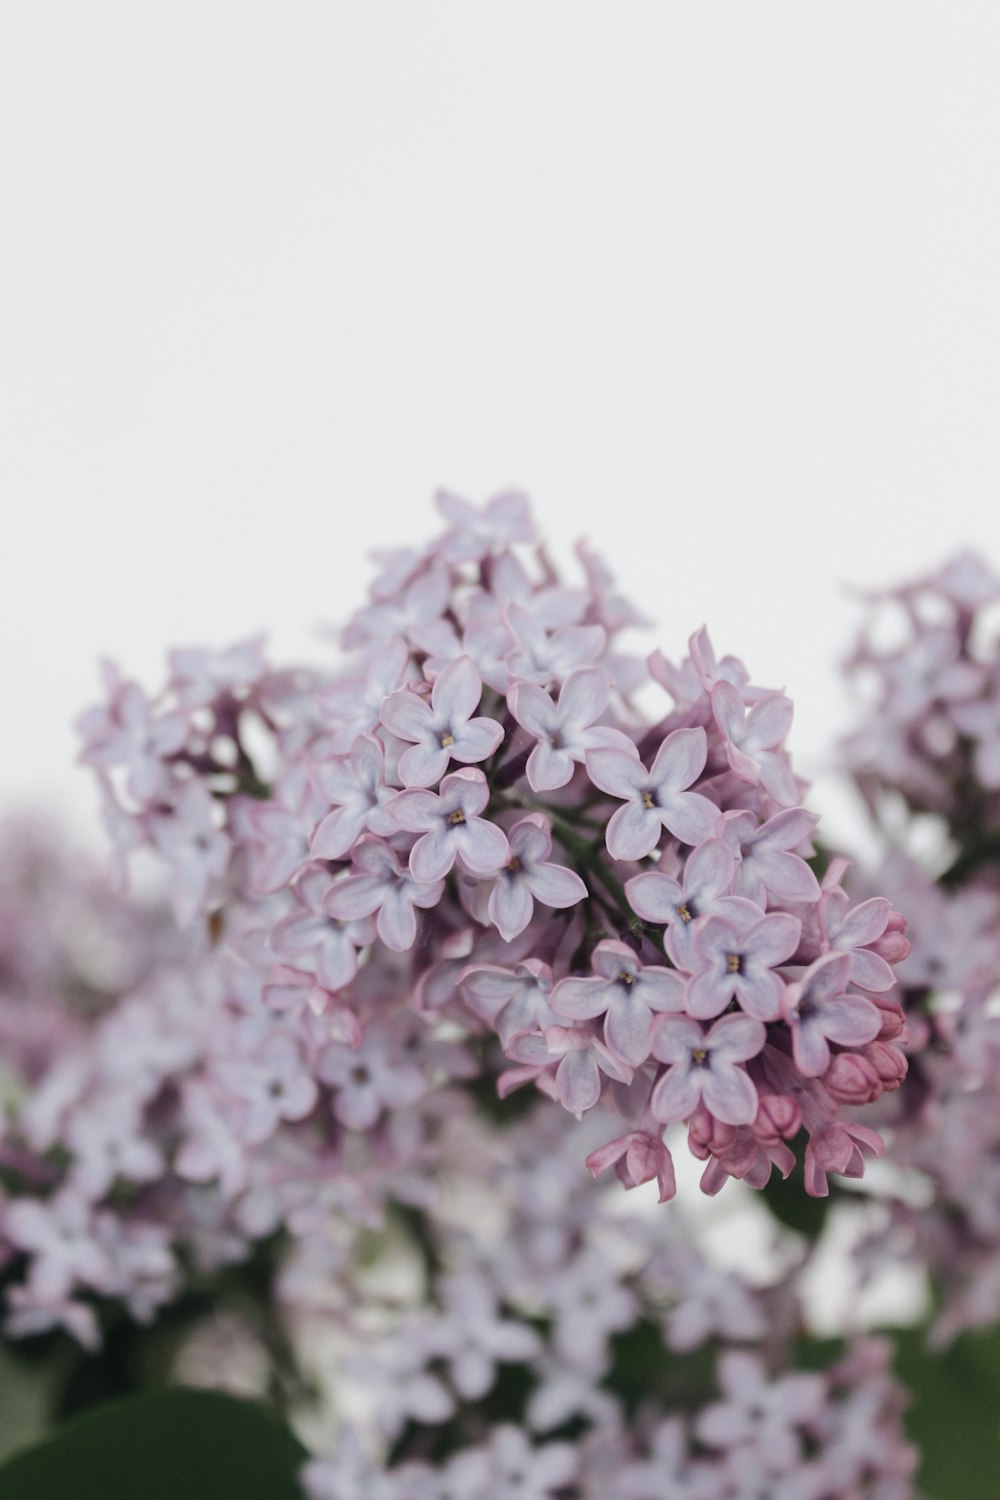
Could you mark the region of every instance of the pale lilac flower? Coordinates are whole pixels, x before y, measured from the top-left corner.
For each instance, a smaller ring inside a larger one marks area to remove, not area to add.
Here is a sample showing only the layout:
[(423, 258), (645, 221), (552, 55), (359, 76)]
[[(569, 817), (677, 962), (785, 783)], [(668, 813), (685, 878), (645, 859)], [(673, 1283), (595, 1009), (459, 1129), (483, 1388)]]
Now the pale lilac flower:
[(550, 634), (534, 616), (521, 606), (512, 602), (506, 607), (505, 618), (516, 640), (516, 648), (507, 656), (507, 666), (512, 677), (534, 683), (544, 688), (554, 680), (568, 677), (575, 669), (591, 666), (604, 651), (607, 638), (604, 628), (596, 625), (565, 626)]
[(217, 809), (213, 798), (201, 781), (191, 780), (183, 785), (170, 812), (155, 816), (150, 822), (150, 834), (157, 849), (172, 867), (171, 895), (178, 922), (184, 924), (191, 922), (205, 901), (213, 882), (222, 878), (228, 866), (231, 848), (230, 838), (216, 823)]
[(697, 958), (694, 949), (695, 924), (700, 918), (726, 911), (735, 871), (734, 860), (727, 847), (718, 839), (709, 839), (691, 851), (684, 867), (681, 881), (657, 871), (643, 872), (626, 882), (625, 891), (632, 909), (644, 920), (667, 927), (667, 946), (670, 957), (679, 968), (689, 972), (697, 966)]
[(577, 1470), (576, 1452), (571, 1444), (562, 1442), (547, 1443), (537, 1448), (533, 1447), (523, 1430), (510, 1424), (505, 1424), (493, 1429), (487, 1448), (461, 1450), (445, 1465), (446, 1487), (442, 1495), (455, 1500), (554, 1500), (575, 1478)]
[(174, 712), (157, 715), (139, 684), (121, 679), (112, 667), (104, 671), (108, 690), (108, 703), (86, 711), (76, 722), (85, 743), (80, 759), (100, 770), (126, 769), (126, 789), (139, 804), (150, 805), (168, 793), (172, 777), (166, 760), (182, 751), (191, 728), (186, 714)]
[(322, 718), (333, 729), (332, 748), (335, 753), (349, 753), (359, 735), (370, 734), (379, 725), (381, 706), (386, 697), (414, 677), (415, 671), (406, 642), (394, 638), (366, 662), (364, 670), (360, 675), (340, 678), (315, 694), (315, 705)]
[(409, 640), (413, 631), (440, 618), (446, 608), (451, 582), (447, 567), (437, 559), (425, 564), (396, 595), (376, 601), (357, 612), (343, 632), (342, 640), (345, 647), (392, 648), (398, 640)]
[(705, 1408), (696, 1421), (696, 1432), (703, 1442), (720, 1449), (747, 1448), (771, 1475), (783, 1474), (793, 1469), (803, 1452), (800, 1430), (813, 1422), (820, 1413), (824, 1398), (824, 1377), (813, 1373), (784, 1376), (769, 1382), (760, 1359), (742, 1351), (726, 1351), (719, 1360), (719, 1378), (726, 1400)]
[(691, 1015), (701, 1020), (720, 1016), (734, 998), (749, 1015), (763, 1022), (778, 1019), (785, 986), (775, 967), (787, 962), (797, 950), (801, 935), (801, 921), (787, 913), (762, 914), (748, 901), (738, 917), (730, 914), (705, 917), (694, 936), (695, 972), (687, 987), (687, 1007)]
[(321, 1051), (316, 1068), (317, 1078), (336, 1091), (333, 1107), (337, 1119), (354, 1131), (371, 1129), (384, 1110), (407, 1108), (418, 1100), (425, 1091), (426, 1083), (420, 1068), (403, 1058), (399, 1038), (383, 1030), (371, 1030), (356, 1049), (334, 1042)]
[(661, 967), (641, 965), (633, 949), (616, 940), (604, 940), (597, 944), (592, 957), (594, 976), (589, 978), (567, 977), (558, 983), (552, 993), (551, 1006), (557, 1014), (572, 1020), (586, 1020), (605, 1016), (604, 1037), (607, 1046), (633, 1069), (639, 1066), (649, 1055), (654, 1013), (681, 1012), (684, 1007), (684, 982), (676, 971)]
[(364, 831), (385, 837), (395, 831), (395, 825), (385, 806), (399, 788), (386, 785), (384, 745), (374, 736), (366, 734), (356, 738), (349, 754), (313, 766), (314, 783), (334, 807), (321, 821), (312, 838), (311, 853), (315, 859), (333, 860), (343, 858)]
[(891, 903), (883, 898), (872, 898), (851, 909), (848, 895), (841, 889), (825, 891), (820, 904), (820, 916), (827, 943), (832, 952), (849, 952), (851, 959), (851, 980), (861, 988), (876, 993), (882, 993), (892, 988), (895, 978), (889, 963), (872, 948), (887, 930), (892, 912)]
[(480, 1401), (493, 1387), (496, 1377), (496, 1366), (500, 1363), (533, 1361), (541, 1351), (541, 1342), (536, 1331), (523, 1322), (499, 1315), (497, 1288), (483, 1275), (470, 1267), (443, 1278), (440, 1288), (442, 1301), (448, 1315), (435, 1349), (448, 1365), (454, 1387), (466, 1400)]
[(188, 710), (211, 704), (222, 692), (248, 689), (263, 676), (267, 666), (262, 655), (265, 636), (258, 635), (221, 650), (208, 650), (201, 648), (179, 648), (170, 652), (171, 683), (181, 707)]
[(874, 1040), (881, 1030), (882, 1016), (877, 1006), (862, 996), (845, 993), (851, 978), (851, 956), (844, 952), (826, 954), (812, 964), (798, 980), (788, 986), (782, 1002), (782, 1015), (791, 1031), (794, 1058), (801, 1073), (807, 1077), (819, 1077), (825, 1073), (830, 1063), (830, 1042), (847, 1047), (861, 1046)]
[(687, 1119), (701, 1103), (720, 1121), (731, 1126), (752, 1124), (759, 1103), (756, 1089), (742, 1064), (760, 1053), (766, 1041), (765, 1025), (749, 1016), (734, 1014), (723, 1016), (707, 1031), (691, 1016), (666, 1016), (657, 1023), (653, 1037), (653, 1054), (669, 1066), (653, 1091), (650, 1106), (654, 1117), (665, 1124)]
[(549, 1003), (553, 980), (551, 967), (532, 957), (510, 969), (498, 965), (482, 964), (467, 965), (460, 973), (461, 988), (471, 1009), (495, 1029), (505, 1050), (515, 1037), (529, 1033), (543, 1032), (551, 1025), (557, 1024), (557, 1018)]
[(60, 1302), (79, 1283), (99, 1290), (108, 1283), (111, 1270), (106, 1255), (96, 1242), (93, 1206), (76, 1190), (66, 1185), (45, 1201), (21, 1198), (7, 1205), (3, 1219), (3, 1232), (11, 1244), (32, 1255), (30, 1281), (31, 1295), (43, 1302)]
[(792, 701), (780, 693), (768, 693), (758, 698), (747, 715), (742, 693), (729, 682), (718, 682), (712, 692), (713, 709), (717, 723), (725, 738), (726, 753), (732, 771), (740, 780), (754, 784), (760, 783), (780, 806), (790, 806), (798, 801), (798, 788), (789, 766), (778, 752), (791, 725), (793, 710)]
[(241, 1135), (250, 1144), (263, 1142), (272, 1135), (281, 1120), (301, 1120), (312, 1111), (318, 1096), (316, 1083), (306, 1065), (302, 1047), (297, 1037), (289, 1031), (273, 1030), (246, 1056), (225, 1059), (218, 1064), (218, 1075), (242, 1106)]
[(358, 952), (375, 939), (376, 925), (370, 914), (350, 922), (330, 915), (326, 908), (327, 897), (344, 886), (345, 881), (332, 876), (324, 867), (316, 866), (307, 868), (295, 881), (292, 890), (300, 909), (279, 920), (273, 929), (268, 940), (273, 951), (294, 966), (316, 976), (317, 982), (325, 989), (334, 993), (349, 984), (358, 971)]
[(682, 1259), (678, 1301), (668, 1312), (665, 1323), (666, 1340), (671, 1349), (681, 1352), (694, 1350), (712, 1338), (741, 1341), (761, 1338), (768, 1329), (761, 1305), (744, 1281), (731, 1272), (722, 1271), (708, 1262), (693, 1248)]
[(683, 843), (696, 845), (712, 836), (720, 809), (704, 795), (686, 790), (702, 775), (707, 755), (707, 740), (703, 728), (677, 729), (664, 739), (648, 772), (637, 756), (616, 749), (599, 749), (586, 752), (586, 769), (595, 786), (626, 803), (611, 816), (606, 833), (607, 850), (615, 859), (638, 860), (649, 854), (657, 845), (664, 827)]
[(774, 815), (763, 824), (749, 810), (724, 813), (719, 828), (719, 836), (736, 860), (733, 894), (751, 900), (763, 909), (770, 894), (778, 903), (819, 901), (820, 888), (815, 876), (804, 859), (792, 852), (813, 836), (818, 817), (802, 808), (790, 808)]
[(580, 876), (565, 867), (548, 861), (552, 846), (550, 823), (542, 814), (530, 814), (510, 827), (507, 834), (511, 857), (498, 876), (489, 898), (488, 915), (505, 941), (511, 941), (530, 924), (536, 900), (551, 908), (561, 909), (574, 905), (588, 896), (587, 888)]
[(447, 490), (440, 490), (436, 497), (437, 506), (450, 524), (449, 529), (437, 544), (439, 555), (451, 562), (480, 561), (494, 551), (500, 551), (513, 543), (533, 541), (535, 532), (527, 497), (519, 491), (503, 491), (491, 498), (481, 510)]
[(614, 1164), (618, 1178), (628, 1190), (656, 1178), (659, 1190), (659, 1203), (667, 1202), (676, 1195), (676, 1182), (672, 1158), (667, 1147), (659, 1137), (637, 1130), (612, 1140), (588, 1155), (585, 1165), (594, 1177)]
[(398, 827), (421, 834), (409, 855), (410, 870), (418, 882), (434, 882), (447, 875), (458, 857), (473, 876), (493, 875), (511, 859), (508, 839), (498, 826), (478, 816), (488, 804), (490, 793), (486, 779), (480, 771), (468, 768), (450, 774), (441, 782), (440, 795), (426, 790), (408, 790), (398, 794), (389, 805)]
[(270, 799), (253, 805), (246, 813), (252, 846), (254, 887), (259, 894), (271, 894), (285, 887), (312, 858), (310, 848), (313, 833), (319, 820), (328, 809), (328, 803), (313, 782), (307, 765), (301, 761), (292, 764), (281, 776)]
[(449, 664), (434, 681), (429, 702), (411, 690), (397, 691), (386, 698), (381, 709), (382, 724), (400, 739), (411, 742), (411, 747), (400, 756), (398, 770), (405, 787), (427, 788), (439, 781), (453, 759), (467, 764), (484, 761), (497, 749), (503, 738), (503, 728), (496, 720), (486, 717), (472, 718), (482, 696), (482, 680), (470, 657), (462, 655)]
[(549, 1278), (548, 1299), (556, 1315), (555, 1344), (558, 1355), (599, 1376), (608, 1365), (607, 1341), (609, 1334), (631, 1327), (638, 1311), (636, 1294), (621, 1282), (607, 1256), (595, 1246), (585, 1241), (568, 1262), (559, 1264), (558, 1275)]
[(152, 1182), (165, 1173), (164, 1152), (142, 1129), (142, 1102), (123, 1092), (114, 1094), (102, 1092), (101, 1098), (71, 1112), (66, 1125), (63, 1139), (75, 1158), (69, 1178), (71, 1184), (92, 1202), (102, 1198), (118, 1180), (133, 1182)]
[(597, 1103), (601, 1093), (601, 1075), (606, 1076), (617, 1082), (628, 1083), (632, 1081), (632, 1069), (617, 1058), (596, 1034), (585, 1029), (551, 1026), (546, 1028), (544, 1038), (532, 1035), (515, 1036), (506, 1050), (511, 1060), (542, 1069), (558, 1059), (554, 1077), (554, 1090), (563, 1107), (579, 1118)]
[(961, 658), (961, 644), (954, 630), (948, 626), (923, 627), (917, 637), (903, 651), (880, 662), (886, 688), (886, 709), (897, 721), (916, 721), (938, 703), (959, 703), (973, 698), (980, 692), (984, 681), (984, 671), (978, 663)]
[(633, 744), (620, 731), (597, 723), (607, 707), (611, 683), (607, 672), (600, 666), (575, 670), (563, 681), (557, 703), (535, 682), (521, 681), (515, 683), (508, 696), (508, 705), (514, 718), (537, 741), (527, 761), (526, 773), (532, 789), (537, 792), (559, 788), (570, 781), (577, 763), (583, 763), (587, 751), (599, 748), (616, 748), (631, 753)]
[(415, 908), (427, 909), (438, 904), (444, 889), (441, 879), (419, 880), (401, 865), (398, 855), (390, 845), (379, 839), (365, 837), (355, 847), (353, 855), (353, 874), (334, 880), (324, 898), (325, 915), (347, 922), (356, 922), (377, 913), (377, 935), (387, 947), (397, 952), (409, 951), (416, 939), (417, 924)]

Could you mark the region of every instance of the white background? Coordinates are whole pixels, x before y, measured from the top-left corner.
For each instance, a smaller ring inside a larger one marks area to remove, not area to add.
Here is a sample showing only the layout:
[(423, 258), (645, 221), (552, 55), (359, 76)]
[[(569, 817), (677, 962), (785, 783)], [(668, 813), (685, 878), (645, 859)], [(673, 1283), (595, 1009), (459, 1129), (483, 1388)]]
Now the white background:
[(226, 643), (265, 624), (279, 653), (314, 651), (313, 628), (343, 618), (362, 598), (368, 548), (424, 536), (439, 483), (478, 499), (511, 482), (528, 488), (557, 551), (586, 533), (648, 613), (669, 656), (702, 621), (766, 683), (787, 686), (799, 705), (792, 743), (806, 772), (820, 771), (845, 717), (836, 672), (855, 614), (844, 586), (893, 580), (971, 543), (1000, 560), (997, 417), (1000, 406), (1000, 9), (991, 1), (660, 3), (232, 0), (4, 0), (0, 12), (0, 506), (0, 797), (91, 809), (68, 721), (96, 693), (96, 657), (107, 652), (152, 686), (168, 644)]

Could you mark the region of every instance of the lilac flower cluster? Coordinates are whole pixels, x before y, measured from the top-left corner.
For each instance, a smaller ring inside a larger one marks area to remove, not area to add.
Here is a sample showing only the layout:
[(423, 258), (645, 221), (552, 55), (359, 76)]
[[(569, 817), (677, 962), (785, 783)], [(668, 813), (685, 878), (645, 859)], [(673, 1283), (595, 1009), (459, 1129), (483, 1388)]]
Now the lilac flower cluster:
[[(806, 809), (784, 745), (793, 710), (784, 694), (756, 688), (735, 658), (716, 659), (706, 631), (697, 632), (682, 665), (621, 654), (616, 637), (638, 618), (592, 553), (582, 548), (583, 584), (567, 585), (538, 546), (525, 498), (505, 492), (479, 511), (450, 494), (439, 497), (447, 526), (429, 547), (384, 554), (369, 600), (342, 632), (349, 663), (334, 674), (271, 671), (256, 639), (221, 653), (175, 651), (165, 695), (154, 701), (109, 669), (106, 704), (83, 717), (84, 759), (97, 769), (120, 861), (146, 846), (168, 863), (179, 920), (205, 919), (216, 946), (262, 1003), (250, 1029), (279, 1029), (240, 1071), (242, 1095), (213, 1077), (210, 1105), (240, 1142), (263, 1140), (279, 1119), (317, 1109), (321, 1085), (332, 1090), (334, 1118), (348, 1130), (364, 1130), (411, 1099), (420, 1082), (400, 1052), (421, 1052), (445, 1025), (475, 1044), (476, 1068), (489, 1078), (503, 1049), (502, 1095), (529, 1082), (579, 1118), (599, 1105), (619, 1122), (612, 1138), (587, 1160), (595, 1173), (613, 1165), (626, 1187), (655, 1177), (665, 1200), (675, 1191), (664, 1127), (685, 1123), (710, 1194), (734, 1176), (758, 1187), (795, 1164), (791, 1143), (803, 1130), (806, 1191), (824, 1195), (830, 1172), (859, 1177), (882, 1138), (844, 1111), (897, 1088), (906, 1071), (892, 967), (907, 951), (903, 919), (880, 896), (850, 908), (837, 861), (820, 884), (808, 862), (817, 818)], [(673, 700), (653, 723), (639, 714), (635, 695), (645, 683)], [(382, 1016), (390, 995), (407, 998), (387, 1037)]]
[(1000, 580), (974, 556), (963, 555), (927, 577), (869, 599), (869, 614), (848, 668), (867, 686), (870, 711), (846, 745), (847, 758), (889, 851), (877, 881), (908, 912), (914, 948), (897, 969), (910, 1032), (921, 1044), (914, 1056), (912, 1081), (886, 1112), (894, 1165), (908, 1171), (895, 1190), (889, 1238), (894, 1252), (930, 1269), (939, 1293), (939, 1337), (1000, 1319), (1000, 830)]

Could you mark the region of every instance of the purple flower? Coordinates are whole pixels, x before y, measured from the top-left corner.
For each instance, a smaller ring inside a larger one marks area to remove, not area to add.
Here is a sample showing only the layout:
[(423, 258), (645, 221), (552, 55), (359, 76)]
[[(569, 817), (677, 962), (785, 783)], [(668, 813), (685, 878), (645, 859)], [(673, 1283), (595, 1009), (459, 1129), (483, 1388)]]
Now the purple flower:
[(260, 1144), (273, 1135), (281, 1120), (301, 1120), (313, 1110), (318, 1094), (317, 1086), (305, 1062), (302, 1047), (297, 1037), (286, 1031), (272, 1031), (251, 1055), (240, 1058), (227, 1058), (218, 1065), (218, 1075), (244, 1107), (240, 1133), (249, 1144)]
[(320, 1054), (316, 1068), (317, 1075), (322, 1082), (336, 1091), (333, 1107), (335, 1118), (352, 1130), (366, 1130), (371, 1128), (384, 1110), (408, 1108), (423, 1095), (426, 1085), (421, 1069), (401, 1057), (400, 1038), (384, 1029), (370, 1032), (357, 1049), (331, 1042)]
[(450, 663), (433, 683), (430, 702), (409, 690), (396, 692), (387, 697), (381, 708), (382, 723), (399, 738), (413, 744), (399, 759), (399, 775), (405, 787), (427, 788), (440, 780), (452, 759), (465, 763), (480, 762), (492, 754), (503, 740), (503, 727), (496, 721), (488, 717), (471, 718), (481, 699), (482, 683), (479, 672), (469, 657), (463, 655)]
[(380, 710), (385, 698), (413, 676), (409, 650), (404, 640), (393, 639), (367, 662), (363, 675), (343, 678), (324, 688), (315, 695), (315, 706), (322, 719), (333, 727), (332, 749), (338, 753), (349, 753), (359, 735), (372, 732), (380, 722)]
[(212, 797), (200, 780), (184, 783), (172, 812), (151, 819), (150, 833), (158, 850), (172, 867), (171, 895), (178, 922), (183, 924), (191, 921), (203, 904), (213, 880), (220, 879), (227, 869), (230, 853), (230, 838), (215, 823), (216, 808)]
[(409, 951), (416, 939), (416, 917), (414, 908), (435, 907), (444, 891), (441, 879), (419, 880), (402, 867), (395, 851), (382, 840), (365, 837), (354, 849), (352, 874), (334, 881), (324, 901), (324, 910), (327, 915), (345, 921), (356, 922), (377, 912), (377, 933), (383, 943), (395, 952)]
[(688, 1119), (701, 1102), (720, 1122), (732, 1125), (751, 1125), (758, 1109), (757, 1090), (742, 1064), (762, 1051), (766, 1040), (765, 1025), (749, 1016), (732, 1014), (717, 1020), (707, 1033), (698, 1021), (689, 1016), (666, 1016), (655, 1025), (652, 1054), (669, 1067), (652, 1092), (650, 1107), (655, 1118), (664, 1124)]
[(833, 952), (845, 951), (851, 955), (851, 980), (861, 988), (876, 993), (882, 993), (892, 988), (896, 979), (888, 962), (869, 947), (885, 934), (892, 912), (891, 903), (883, 898), (872, 898), (849, 910), (849, 897), (841, 888), (824, 892), (820, 907), (821, 921), (829, 947)]
[(557, 1014), (575, 1021), (605, 1016), (604, 1037), (607, 1046), (633, 1069), (639, 1066), (649, 1055), (654, 1012), (681, 1012), (684, 1007), (684, 983), (676, 971), (654, 966), (643, 967), (632, 949), (617, 940), (604, 940), (597, 944), (592, 957), (594, 976), (587, 978), (568, 977), (558, 983), (552, 993), (551, 1006)]
[(264, 675), (266, 665), (262, 655), (264, 635), (259, 635), (219, 651), (213, 651), (200, 648), (182, 648), (171, 651), (169, 658), (172, 685), (182, 708), (191, 709), (212, 703), (222, 692), (248, 689)]
[(881, 1012), (873, 1002), (861, 996), (845, 993), (851, 977), (851, 957), (847, 952), (827, 954), (812, 964), (797, 981), (788, 986), (782, 1002), (782, 1014), (791, 1031), (794, 1059), (801, 1073), (807, 1077), (820, 1077), (827, 1071), (831, 1057), (829, 1042), (848, 1047), (864, 1045), (878, 1037), (882, 1022)]
[(682, 842), (695, 845), (712, 836), (720, 809), (705, 796), (686, 790), (701, 775), (707, 756), (707, 739), (703, 728), (679, 729), (665, 737), (648, 772), (637, 756), (615, 749), (599, 749), (586, 752), (586, 769), (595, 786), (626, 803), (611, 816), (606, 835), (607, 851), (618, 860), (638, 860), (649, 854), (657, 845), (664, 827)]
[(785, 985), (774, 968), (790, 959), (797, 949), (801, 935), (801, 922), (787, 913), (762, 914), (747, 901), (745, 914), (706, 917), (694, 937), (694, 953), (698, 967), (687, 989), (687, 1008), (691, 1015), (700, 1019), (710, 1019), (721, 1014), (734, 998), (749, 1015), (761, 1021), (772, 1021), (779, 1016)]
[(626, 882), (625, 891), (633, 910), (646, 921), (667, 926), (667, 946), (670, 957), (679, 968), (689, 972), (698, 965), (693, 945), (697, 919), (726, 910), (735, 870), (733, 856), (719, 839), (710, 839), (691, 851), (684, 867), (682, 882), (657, 871), (643, 872)]
[(293, 891), (300, 910), (281, 919), (274, 927), (268, 943), (274, 952), (299, 969), (315, 975), (320, 986), (334, 993), (350, 983), (357, 973), (357, 952), (372, 942), (377, 927), (369, 913), (359, 920), (346, 921), (330, 915), (325, 904), (331, 894), (341, 889), (351, 878), (338, 880), (325, 869), (318, 866), (309, 868), (294, 882)]
[(314, 785), (305, 762), (292, 763), (281, 777), (272, 800), (251, 806), (247, 816), (252, 833), (254, 886), (263, 895), (276, 892), (289, 883), (311, 859), (310, 845), (316, 825), (327, 809), (327, 803)]
[(554, 1078), (554, 1091), (562, 1106), (579, 1118), (597, 1103), (601, 1093), (601, 1074), (618, 1082), (630, 1083), (633, 1075), (631, 1069), (615, 1056), (596, 1034), (585, 1028), (571, 1028), (554, 1025), (546, 1028), (544, 1036), (522, 1035), (514, 1037), (507, 1050), (507, 1055), (513, 1060), (538, 1069), (544, 1068), (559, 1059)]
[(719, 830), (720, 836), (737, 861), (733, 890), (735, 894), (753, 901), (762, 908), (766, 906), (768, 893), (781, 902), (813, 902), (820, 898), (820, 888), (815, 876), (804, 859), (791, 852), (812, 836), (818, 819), (803, 808), (791, 808), (777, 813), (761, 826), (753, 812), (737, 811), (724, 814)]
[(409, 858), (410, 869), (415, 879), (422, 882), (438, 881), (449, 872), (459, 855), (465, 868), (478, 877), (492, 875), (509, 862), (511, 855), (507, 838), (498, 826), (478, 816), (489, 802), (489, 787), (482, 772), (469, 768), (452, 773), (442, 781), (439, 795), (426, 790), (408, 790), (398, 794), (389, 805), (398, 828), (422, 834), (411, 850)]
[(545, 688), (552, 680), (564, 678), (578, 668), (592, 665), (605, 648), (607, 638), (605, 630), (598, 625), (565, 626), (550, 634), (534, 615), (517, 603), (510, 603), (505, 610), (505, 618), (517, 642), (515, 649), (507, 656), (507, 665), (512, 678), (526, 680)]
[(529, 959), (512, 969), (486, 964), (467, 966), (460, 975), (461, 988), (471, 1009), (495, 1029), (505, 1050), (516, 1036), (543, 1031), (549, 1026), (557, 1023), (557, 1019), (548, 1002), (553, 982), (551, 968), (537, 959)]
[(504, 940), (510, 941), (525, 929), (531, 921), (535, 900), (551, 908), (567, 908), (586, 898), (588, 894), (586, 885), (576, 873), (560, 865), (548, 862), (552, 847), (551, 830), (547, 819), (541, 814), (529, 814), (507, 830), (511, 857), (498, 876), (489, 898), (488, 913)]
[(169, 792), (171, 778), (166, 759), (179, 753), (186, 743), (190, 726), (186, 715), (176, 712), (156, 716), (144, 691), (135, 683), (122, 680), (110, 666), (104, 671), (109, 695), (108, 704), (89, 709), (78, 719), (78, 727), (85, 742), (80, 759), (100, 770), (122, 767), (127, 769), (126, 788), (137, 802), (148, 805)]
[(314, 858), (327, 860), (340, 859), (348, 852), (364, 830), (383, 836), (391, 834), (396, 827), (385, 806), (399, 789), (385, 785), (384, 745), (372, 735), (364, 734), (356, 739), (349, 754), (315, 765), (314, 771), (315, 782), (334, 807), (321, 821), (312, 838), (311, 851)]
[(791, 725), (793, 710), (792, 701), (780, 693), (766, 693), (758, 699), (746, 714), (742, 692), (723, 680), (712, 690), (712, 704), (716, 720), (725, 738), (727, 758), (732, 771), (740, 780), (753, 784), (761, 783), (779, 806), (790, 806), (798, 801), (798, 788), (790, 768), (778, 751)]
[(536, 682), (516, 682), (507, 698), (512, 717), (537, 740), (528, 760), (526, 770), (529, 785), (537, 792), (558, 788), (570, 781), (576, 763), (582, 763), (588, 750), (600, 748), (616, 748), (632, 754), (632, 744), (622, 732), (596, 723), (607, 707), (610, 694), (610, 679), (604, 668), (593, 667), (576, 670), (564, 680), (557, 703)]
[[(719, 1378), (726, 1400), (706, 1407), (697, 1419), (696, 1430), (701, 1441), (720, 1449), (745, 1449), (753, 1464), (762, 1464), (770, 1475), (781, 1475), (795, 1468), (802, 1456), (802, 1441), (796, 1429), (813, 1423), (822, 1410), (826, 1385), (823, 1376), (813, 1373), (793, 1374), (769, 1382), (761, 1360), (751, 1354), (732, 1350), (723, 1353), (719, 1362)], [(764, 1485), (760, 1493), (774, 1493), (770, 1483)]]
[(512, 543), (533, 541), (535, 533), (527, 497), (518, 491), (504, 491), (491, 498), (481, 510), (451, 492), (440, 490), (436, 497), (438, 507), (451, 526), (437, 545), (438, 554), (450, 562), (480, 561), (493, 551), (501, 551)]

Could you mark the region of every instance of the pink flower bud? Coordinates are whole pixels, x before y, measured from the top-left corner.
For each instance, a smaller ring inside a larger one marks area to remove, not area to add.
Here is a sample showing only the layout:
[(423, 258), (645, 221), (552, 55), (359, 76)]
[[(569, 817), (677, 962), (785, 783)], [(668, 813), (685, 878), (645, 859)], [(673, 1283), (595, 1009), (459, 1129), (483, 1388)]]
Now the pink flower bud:
[(883, 1091), (878, 1071), (874, 1064), (858, 1053), (844, 1052), (833, 1057), (829, 1068), (823, 1078), (823, 1085), (838, 1102), (853, 1105), (860, 1105), (873, 1101)]

